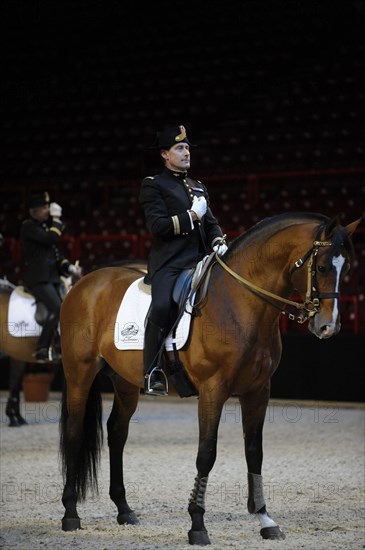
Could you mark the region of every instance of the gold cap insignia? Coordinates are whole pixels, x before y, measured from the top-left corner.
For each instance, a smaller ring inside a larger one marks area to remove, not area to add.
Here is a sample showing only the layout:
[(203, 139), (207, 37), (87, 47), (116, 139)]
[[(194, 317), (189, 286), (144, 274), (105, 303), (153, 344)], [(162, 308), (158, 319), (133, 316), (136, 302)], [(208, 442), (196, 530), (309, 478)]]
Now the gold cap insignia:
[(175, 141), (178, 142), (183, 141), (187, 136), (185, 127), (181, 125), (180, 127), (179, 125), (180, 134), (179, 134), (175, 137)]

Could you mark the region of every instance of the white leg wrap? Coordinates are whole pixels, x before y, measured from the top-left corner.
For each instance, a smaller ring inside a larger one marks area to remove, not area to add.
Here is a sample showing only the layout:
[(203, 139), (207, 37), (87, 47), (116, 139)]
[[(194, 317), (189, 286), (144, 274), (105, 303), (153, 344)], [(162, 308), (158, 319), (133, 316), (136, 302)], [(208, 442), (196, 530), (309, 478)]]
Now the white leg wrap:
[(257, 513), (265, 504), (263, 489), (263, 480), (262, 476), (258, 474), (248, 473), (248, 490), (249, 488), (248, 497), (248, 509), (249, 513)]

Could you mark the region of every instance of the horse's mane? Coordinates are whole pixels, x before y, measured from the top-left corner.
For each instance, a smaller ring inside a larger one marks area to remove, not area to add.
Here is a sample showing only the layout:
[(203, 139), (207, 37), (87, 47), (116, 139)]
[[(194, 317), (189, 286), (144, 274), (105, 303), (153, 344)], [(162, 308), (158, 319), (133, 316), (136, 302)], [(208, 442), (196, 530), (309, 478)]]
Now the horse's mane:
[(326, 216), (321, 214), (308, 212), (289, 212), (265, 218), (257, 223), (233, 241), (232, 242), (227, 253), (227, 257), (243, 244), (257, 238), (263, 238), (266, 236), (272, 235), (283, 228), (309, 221), (313, 221), (317, 222), (323, 226), (330, 219)]
[[(310, 221), (318, 222), (319, 226), (319, 230), (323, 229), (330, 219), (329, 217), (322, 214), (309, 212), (289, 212), (265, 218), (250, 228), (243, 234), (236, 238), (231, 244), (227, 253), (227, 258), (234, 254), (236, 250), (244, 244), (248, 243), (254, 239), (267, 237), (272, 235), (286, 227)], [(336, 230), (331, 237), (333, 245), (330, 250), (331, 256), (338, 254), (341, 247), (344, 247), (353, 258), (353, 245), (344, 227), (338, 225)]]

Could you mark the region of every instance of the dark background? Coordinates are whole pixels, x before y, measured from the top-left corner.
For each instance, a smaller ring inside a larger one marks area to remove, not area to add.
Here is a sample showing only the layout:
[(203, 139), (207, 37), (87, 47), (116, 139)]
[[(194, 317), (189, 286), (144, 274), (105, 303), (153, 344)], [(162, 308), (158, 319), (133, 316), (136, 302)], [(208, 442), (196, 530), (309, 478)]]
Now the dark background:
[[(111, 1), (66, 2), (13, 0), (1, 3), (2, 67), (1, 71), (0, 230), (7, 239), (17, 239), (20, 223), (26, 214), (26, 201), (30, 191), (47, 189), (62, 206), (68, 235), (72, 240), (91, 234), (106, 237), (117, 234), (136, 234), (140, 240), (145, 234), (144, 222), (136, 201), (140, 178), (161, 168), (158, 157), (147, 148), (154, 142), (156, 130), (167, 124), (184, 124), (197, 148), (193, 150), (191, 175), (207, 181), (215, 213), (228, 234), (242, 231), (265, 216), (293, 209), (320, 211), (330, 216), (338, 215), (345, 224), (364, 214), (364, 52), (365, 5), (361, 0), (333, 1), (244, 0), (238, 3), (185, 3), (157, 2), (146, 6), (133, 2)], [(363, 361), (365, 268), (364, 232), (362, 228), (355, 237), (357, 260), (345, 294), (352, 297), (346, 305), (342, 334), (325, 343), (289, 325), (285, 334), (282, 364), (273, 379), (273, 397), (361, 400), (360, 367)], [(98, 248), (93, 258), (78, 256), (89, 270), (119, 258), (120, 247), (113, 256)], [(1, 271), (15, 282), (21, 282), (21, 264), (2, 256)], [(6, 386), (6, 366), (1, 368), (1, 386)], [(353, 321), (355, 301), (359, 323), (357, 330)]]
[(156, 130), (166, 124), (185, 124), (198, 148), (194, 154), (194, 171), (199, 175), (256, 172), (364, 167), (363, 99), (365, 5), (361, 0), (332, 1), (294, 0), (244, 0), (239, 3), (221, 3), (173, 5), (164, 1), (142, 7), (137, 3), (116, 0), (80, 2), (14, 0), (1, 2), (3, 67), (1, 80), (3, 140), (1, 172), (4, 183), (41, 184), (95, 177), (141, 178), (151, 165), (156, 165), (156, 155), (150, 156), (145, 148), (154, 142)]

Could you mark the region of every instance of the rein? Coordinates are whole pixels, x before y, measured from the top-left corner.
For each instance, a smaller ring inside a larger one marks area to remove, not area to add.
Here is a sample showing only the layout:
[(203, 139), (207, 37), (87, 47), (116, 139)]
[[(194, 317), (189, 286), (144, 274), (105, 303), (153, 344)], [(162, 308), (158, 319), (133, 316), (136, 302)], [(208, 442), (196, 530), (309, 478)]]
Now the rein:
[[(287, 315), (289, 319), (294, 320), (301, 324), (305, 322), (319, 312), (320, 308), (320, 299), (333, 298), (339, 299), (340, 295), (339, 292), (319, 293), (317, 289), (316, 270), (317, 272), (317, 255), (320, 247), (330, 247), (333, 243), (330, 241), (321, 241), (317, 239), (313, 241), (313, 247), (307, 251), (302, 258), (296, 261), (292, 270), (291, 274), (297, 269), (301, 268), (309, 258), (307, 269), (307, 288), (305, 302), (298, 302), (284, 298), (260, 287), (239, 275), (234, 271), (216, 254), (215, 259), (225, 270), (241, 284), (252, 293), (273, 307), (280, 310), (283, 315)], [(301, 315), (295, 315), (284, 310), (265, 297), (271, 298), (296, 308), (301, 311)]]

